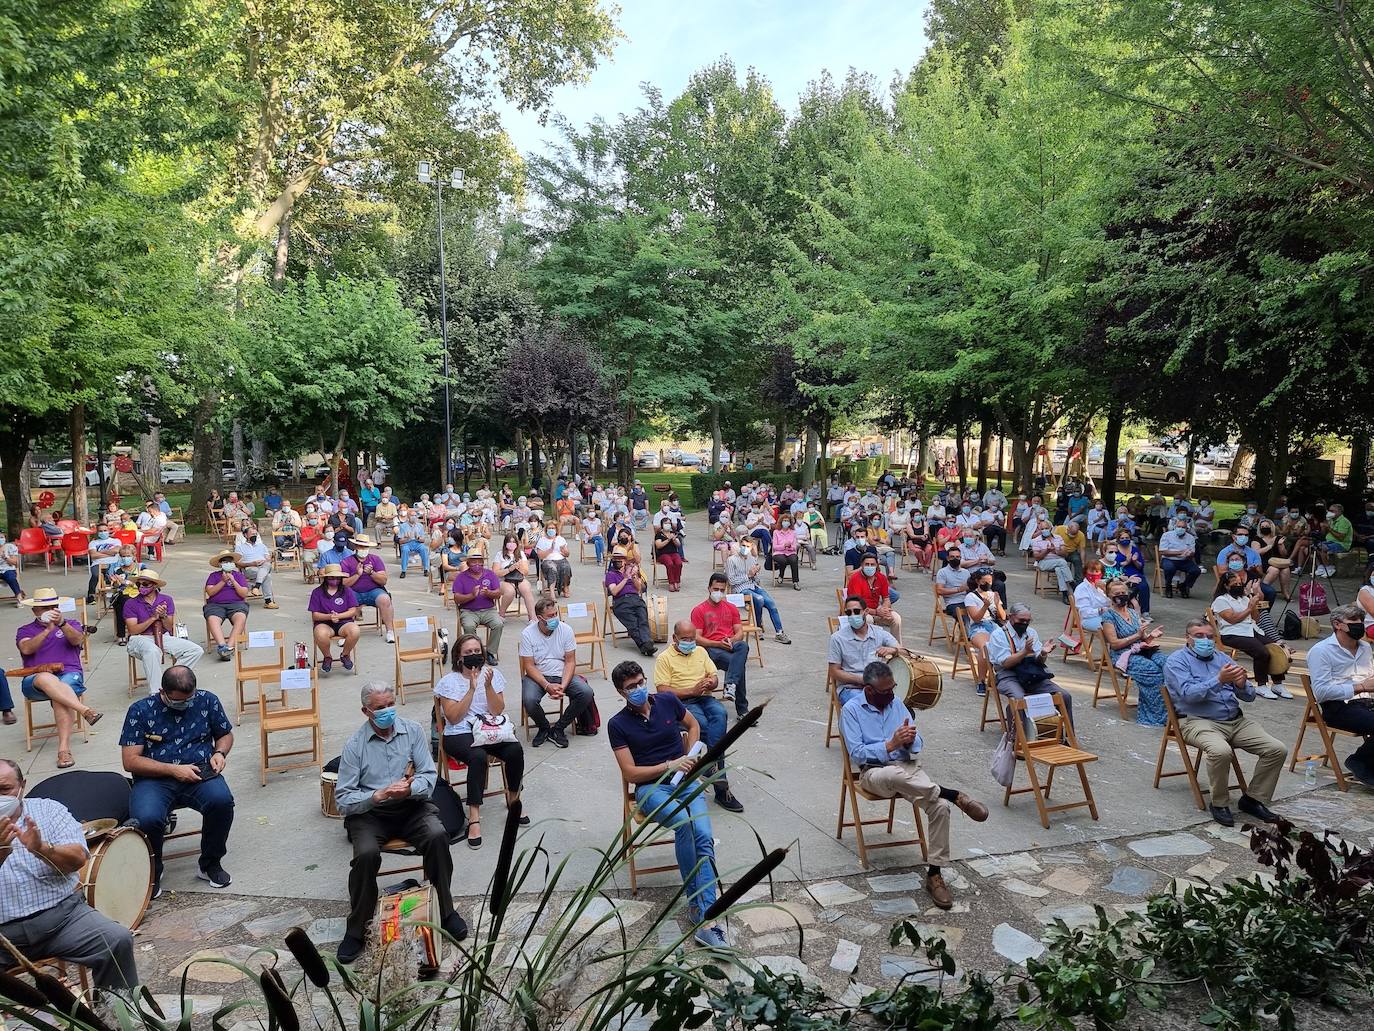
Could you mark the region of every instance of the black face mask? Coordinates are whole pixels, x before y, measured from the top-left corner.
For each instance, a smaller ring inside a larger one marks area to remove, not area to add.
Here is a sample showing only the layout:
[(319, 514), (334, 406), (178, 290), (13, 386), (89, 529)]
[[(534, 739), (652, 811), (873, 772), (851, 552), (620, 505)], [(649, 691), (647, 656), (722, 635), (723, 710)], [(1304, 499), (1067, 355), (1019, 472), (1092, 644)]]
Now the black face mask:
[(462, 656), (461, 662), (464, 667), (468, 669), (477, 669), (482, 667), (485, 662), (484, 656), (480, 654), (470, 654)]
[(1112, 604), (1118, 607), (1125, 607), (1129, 601), (1129, 595), (1123, 595), (1112, 596)]
[(1242, 596), (1244, 592), (1244, 585), (1236, 585), (1228, 588), (1227, 591), (1228, 595), (1234, 598), (1238, 598)]
[(1030, 625), (1028, 621), (1026, 622), (1015, 622), (1011, 624), (1013, 630), (1017, 635), (1024, 636), (1028, 630)]
[(954, 556), (956, 557), (950, 557), (947, 561), (948, 566), (952, 568), (959, 568), (961, 561), (960, 557)]
[(864, 688), (864, 695), (867, 702), (874, 707), (880, 709), (885, 709), (894, 702), (895, 693), (891, 691), (880, 693), (870, 688)]

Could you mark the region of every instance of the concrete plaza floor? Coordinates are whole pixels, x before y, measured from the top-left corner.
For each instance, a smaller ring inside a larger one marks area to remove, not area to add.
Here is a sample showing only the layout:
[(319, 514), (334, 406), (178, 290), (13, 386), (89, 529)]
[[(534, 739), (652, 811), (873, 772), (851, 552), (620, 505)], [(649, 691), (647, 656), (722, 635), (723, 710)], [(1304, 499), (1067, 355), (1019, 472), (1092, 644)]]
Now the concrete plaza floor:
[[(1082, 660), (1052, 661), (1058, 680), (1074, 692), (1080, 743), (1101, 758), (1088, 767), (1101, 818), (1094, 822), (1083, 809), (1053, 817), (1048, 831), (1040, 826), (1032, 798), (1020, 796), (1006, 809), (987, 768), (998, 734), (977, 731), (981, 705), (967, 672), (951, 679), (949, 650), (926, 644), (933, 603), (930, 580), (908, 572), (898, 582), (906, 645), (935, 657), (946, 677), (939, 705), (918, 715), (925, 766), (937, 781), (985, 800), (993, 814), (982, 826), (955, 815), (952, 846), (957, 859), (1075, 846), (1120, 836), (1179, 829), (1204, 822), (1182, 777), (1150, 786), (1161, 731), (1121, 720), (1114, 703), (1091, 708), (1092, 681)], [(732, 757), (730, 780), (746, 811), (737, 817), (711, 806), (721, 872), (726, 881), (759, 857), (758, 834), (766, 847), (792, 846), (783, 877), (807, 881), (860, 874), (852, 833), (834, 837), (841, 778), (838, 749), (824, 748), (826, 617), (836, 611), (835, 588), (841, 581), (841, 558), (821, 555), (819, 570), (803, 570), (803, 590), (774, 590), (792, 645), (781, 645), (765, 633), (762, 666), (751, 660), (748, 676), (750, 701), (771, 703), (761, 723)], [(270, 899), (343, 900), (350, 854), (341, 822), (321, 815), (318, 772), (308, 769), (258, 782), (259, 739), (254, 716), (243, 719), (226, 775), (236, 797), (236, 816), (225, 866), (235, 878), (232, 893)], [(570, 749), (528, 749), (524, 804), (535, 822), (524, 836), (540, 836), (556, 862), (572, 852), (570, 876), (584, 876), (595, 860), (585, 846), (607, 846), (621, 825), (620, 783), (604, 731), (594, 737), (573, 737)], [(85, 744), (77, 737), (74, 750), (79, 769), (118, 769), (121, 716), (128, 703), (126, 651), (114, 642), (110, 615), (91, 641), (88, 702), (108, 715)], [(358, 689), (366, 679), (393, 680), (392, 649), (376, 634), (365, 634), (354, 675), (338, 668), (322, 682), (325, 757), (333, 757), (359, 724)], [(199, 593), (218, 542), (196, 536), (168, 550), (161, 569), (194, 640), (203, 641)], [(310, 590), (297, 571), (276, 575), (277, 612), (253, 603), (249, 628), (285, 630), (287, 642), (309, 641), (305, 604)], [(487, 845), (480, 852), (454, 846), (456, 895), (483, 894), (491, 875), (505, 805), (495, 797), (488, 801)], [(711, 564), (703, 514), (690, 517), (683, 591), (666, 596), (670, 619), (683, 618), (703, 596)], [(1047, 641), (1060, 632), (1066, 609), (1057, 598), (1032, 597), (1033, 575), (1017, 555), (1000, 560), (1008, 573), (1010, 598), (1031, 603), (1039, 630)], [(415, 567), (406, 580), (391, 580), (398, 618), (433, 613), (456, 637), (454, 617)], [(22, 724), (0, 730), (0, 754), (19, 759), (31, 783), (55, 773), (56, 741), (43, 741), (25, 754)], [(1290, 749), (1296, 737), (1303, 701), (1295, 679), (1293, 701), (1257, 701), (1248, 707)], [(1184, 622), (1206, 606), (1201, 588), (1191, 601), (1155, 598), (1154, 618), (1168, 630), (1167, 648), (1177, 647)], [(198, 669), (199, 682), (233, 708), (232, 666), (208, 654)], [(85, 567), (66, 576), (31, 566), (22, 574), (26, 590), (53, 585), (66, 595), (83, 594)], [(572, 600), (601, 603), (600, 570), (590, 563), (575, 566)], [(190, 859), (169, 863), (164, 884), (179, 893), (207, 890)], [(517, 638), (524, 622), (508, 621), (500, 661), (509, 685), (517, 684)], [(590, 675), (604, 723), (621, 705), (608, 680), (599, 673)], [(875, 869), (904, 869), (920, 861), (911, 849), (874, 852)], [(427, 721), (432, 701), (425, 690), (411, 690), (403, 712), (412, 719)], [(1300, 770), (1281, 776), (1276, 805), (1308, 790)], [(8, 642), (29, 610), (0, 606), (0, 632)], [(607, 638), (606, 664), (639, 657), (626, 641), (613, 648)], [(1055, 792), (1061, 802), (1076, 797), (1077, 785), (1066, 783)], [(379, 550), (394, 575), (397, 566), (389, 545)], [(1356, 784), (1348, 797), (1366, 805), (1366, 790)], [(648, 883), (672, 885), (676, 874), (660, 874)], [(1321, 770), (1317, 790), (1329, 789), (1333, 778)], [(11, 644), (7, 667), (19, 663)]]

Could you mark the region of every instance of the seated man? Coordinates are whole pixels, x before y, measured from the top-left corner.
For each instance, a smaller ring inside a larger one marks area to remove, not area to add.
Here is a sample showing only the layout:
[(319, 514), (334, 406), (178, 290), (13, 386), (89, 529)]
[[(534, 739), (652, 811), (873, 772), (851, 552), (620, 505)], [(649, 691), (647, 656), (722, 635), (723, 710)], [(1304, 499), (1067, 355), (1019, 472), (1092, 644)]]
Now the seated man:
[(1201, 569), (1195, 559), (1198, 538), (1192, 533), (1192, 517), (1186, 514), (1173, 516), (1172, 527), (1161, 535), (1158, 542), (1158, 550), (1166, 598), (1173, 598), (1176, 581), (1181, 597), (1190, 598), (1190, 591), (1200, 575)]
[(746, 670), (749, 650), (738, 608), (726, 598), (727, 579), (723, 573), (715, 572), (708, 578), (708, 598), (692, 609), (690, 619), (696, 631), (696, 643), (705, 649), (718, 669), (726, 672), (723, 699), (734, 701), (738, 717), (748, 712)]
[(1066, 548), (1063, 539), (1056, 534), (1053, 528), (1047, 523), (1039, 526), (1035, 535), (1030, 542), (1031, 552), (1037, 568), (1041, 571), (1050, 573), (1055, 576), (1061, 599), (1066, 606), (1069, 602), (1069, 592), (1075, 584), (1072, 569), (1065, 556)]
[(1054, 531), (1055, 535), (1063, 544), (1062, 555), (1069, 564), (1074, 584), (1082, 579), (1084, 559), (1087, 546), (1087, 537), (1082, 531), (1083, 517), (1072, 517), (1063, 525), (1056, 527)]
[[(1072, 696), (1066, 689), (1055, 683), (1044, 662), (1055, 648), (1055, 642), (1044, 647), (1031, 623), (1031, 608), (1021, 602), (1009, 606), (1006, 625), (998, 632), (991, 635), (988, 644), (989, 659), (997, 669), (996, 688), (1004, 697), (1023, 700), (1028, 694), (1055, 693), (1063, 698), (1067, 714), (1072, 721)], [(1032, 719), (1023, 714), (1024, 724), (1028, 738), (1034, 738), (1036, 733)]]
[(946, 614), (953, 618), (964, 619), (966, 623), (964, 600), (967, 594), (971, 568), (964, 566), (960, 547), (951, 546), (946, 553), (945, 563), (936, 573), (934, 579), (934, 589)]
[(242, 524), (241, 533), (235, 538), (235, 563), (248, 580), (253, 595), (265, 597), (265, 609), (278, 609), (278, 604), (274, 601), (272, 589), (272, 562), (269, 550), (259, 535), (256, 523), (249, 521)]
[(895, 698), (895, 683), (890, 668), (880, 660), (867, 664), (862, 674), (862, 695), (852, 698), (841, 711), (841, 731), (850, 760), (859, 766), (858, 784), (867, 792), (884, 798), (900, 796), (918, 805), (926, 819), (928, 852), (925, 888), (936, 906), (947, 911), (953, 907), (953, 898), (942, 876), (941, 867), (950, 862), (949, 821), (951, 804), (979, 823), (988, 820), (987, 807), (962, 792), (935, 784), (923, 769), (919, 757), (923, 742), (903, 701)]
[(1323, 718), (1328, 726), (1361, 735), (1364, 741), (1345, 761), (1346, 769), (1365, 785), (1374, 786), (1374, 697), (1374, 658), (1365, 634), (1364, 613), (1359, 605), (1347, 605), (1335, 609), (1331, 615), (1333, 635), (1318, 642), (1307, 653), (1313, 697), (1320, 705)]
[(160, 590), (167, 582), (154, 570), (141, 570), (132, 577), (138, 594), (124, 604), (125, 629), (128, 636), (127, 650), (142, 666), (151, 694), (156, 692), (162, 679), (163, 655), (170, 656), (175, 664), (195, 668), (205, 651), (192, 640), (176, 636), (176, 607), (173, 598)]
[(755, 623), (761, 626), (763, 609), (767, 610), (775, 632), (775, 638), (779, 643), (791, 644), (791, 640), (784, 631), (781, 617), (776, 604), (766, 590), (759, 584), (757, 578), (764, 567), (757, 555), (758, 543), (755, 538), (745, 537), (739, 542), (737, 551), (725, 559), (724, 570), (731, 592), (743, 594), (753, 607)]
[(147, 837), (154, 857), (153, 899), (161, 895), (163, 841), (170, 812), (187, 806), (203, 815), (198, 877), (218, 889), (229, 887), (232, 879), (222, 866), (234, 813), (234, 799), (222, 774), (234, 743), (233, 728), (217, 696), (212, 691), (198, 691), (195, 673), (185, 665), (173, 665), (161, 676), (159, 693), (133, 703), (128, 709), (120, 738), (123, 769), (133, 777), (129, 814)]
[[(562, 749), (569, 747), (566, 729), (592, 704), (594, 697), (592, 689), (585, 679), (576, 673), (576, 636), (572, 627), (560, 620), (557, 602), (544, 597), (535, 604), (535, 617), (521, 633), (519, 644), (522, 702), (526, 714), (537, 729), (530, 746), (537, 748), (549, 740)], [(542, 708), (543, 698), (562, 699), (566, 695), (567, 701), (559, 718), (551, 725)]]
[(172, 519), (172, 508), (166, 499), (165, 494), (161, 491), (156, 491), (154, 495), (154, 500), (162, 514), (167, 518), (164, 529), (164, 539), (166, 544), (170, 545), (175, 544), (181, 532), (181, 526)]
[(889, 632), (869, 622), (866, 599), (861, 595), (851, 595), (845, 599), (840, 627), (830, 637), (827, 654), (828, 672), (831, 680), (836, 684), (841, 708), (863, 692), (863, 671), (875, 660), (887, 660), (900, 653), (909, 654)]
[(293, 509), (289, 500), (283, 499), (280, 509), (274, 514), (272, 528), (274, 539), (274, 544), (278, 551), (279, 557), (284, 557), (284, 552), (300, 547), (300, 535), (303, 524), (300, 514)]
[(868, 610), (877, 625), (889, 627), (896, 640), (900, 643), (902, 622), (893, 605), (895, 599), (886, 575), (879, 571), (876, 557), (870, 552), (862, 557), (860, 566), (847, 580), (845, 595), (862, 597)]
[(381, 490), (379, 498), (373, 514), (379, 540), (387, 536), (394, 537), (396, 532), (399, 514), (398, 504), (389, 486)]
[(397, 714), (393, 687), (376, 681), (364, 684), (361, 690), (361, 710), (367, 721), (346, 741), (340, 760), (335, 796), (353, 852), (348, 885), (350, 908), (337, 956), (340, 963), (352, 963), (362, 952), (369, 923), (374, 919), (378, 898), (377, 877), (381, 866), (383, 845), (393, 839), (404, 839), (422, 858), (423, 872), (436, 898), (442, 929), (459, 943), (468, 935), (467, 925), (454, 906), (450, 887), (453, 869), (450, 845), (437, 807), (431, 799), (437, 777), (428, 728)]
[(339, 516), (344, 527), (350, 529), (356, 534), (362, 534), (364, 526), (359, 505), (349, 494), (348, 490), (340, 489), (336, 506), (336, 512)]
[(1329, 577), (1336, 576), (1335, 555), (1350, 551), (1354, 543), (1354, 526), (1344, 514), (1343, 507), (1340, 503), (1332, 503), (1326, 513), (1327, 532), (1323, 540), (1317, 545), (1320, 574)]
[[(93, 726), (104, 714), (88, 707), (81, 699), (86, 690), (81, 656), (86, 633), (78, 621), (63, 619), (60, 610), (61, 599), (54, 588), (44, 587), (36, 590), (33, 597), (19, 602), (20, 606), (33, 608), (33, 620), (17, 628), (15, 640), (25, 668), (60, 665), (61, 670), (38, 672), (24, 676), (19, 685), (24, 697), (34, 702), (49, 701), (52, 706), (58, 736), (57, 767), (63, 769), (75, 766), (70, 740), (78, 717), (83, 717)], [(3, 708), (8, 712), (13, 704), (7, 700)], [(15, 723), (13, 715), (4, 722)]]
[[(88, 906), (83, 892), (77, 892), (80, 875), (90, 856), (82, 827), (66, 807), (52, 799), (24, 797), (25, 779), (16, 761), (0, 757), (0, 934), (30, 960), (52, 957), (90, 968), (96, 988), (128, 992), (140, 983), (131, 930)], [(0, 950), (0, 971), (10, 968), (14, 962), (9, 952)]]
[(474, 634), (478, 626), (486, 626), (488, 631), (487, 652), (488, 662), (494, 666), (499, 660), (499, 648), (505, 621), (499, 610), (501, 579), (496, 573), (485, 567), (485, 557), (481, 550), (474, 549), (467, 553), (467, 566), (453, 576), (452, 583), (452, 596), (459, 614), (460, 628), (463, 634)]
[(237, 492), (231, 491), (224, 507), (224, 516), (230, 527), (239, 525), (246, 519), (253, 519), (254, 513), (252, 505), (241, 498)]
[(368, 536), (359, 534), (352, 543), (356, 552), (341, 563), (341, 568), (345, 575), (344, 584), (354, 591), (360, 605), (373, 606), (376, 610), (388, 644), (394, 644), (395, 636), (393, 627), (394, 609), (392, 599), (386, 587), (389, 575), (381, 557), (371, 550), (376, 545)]
[(1195, 617), (1185, 625), (1186, 647), (1171, 654), (1164, 664), (1165, 686), (1178, 717), (1180, 734), (1185, 743), (1200, 747), (1206, 760), (1210, 790), (1210, 811), (1214, 821), (1226, 827), (1235, 825), (1230, 808), (1232, 756), (1238, 750), (1259, 756), (1248, 782), (1248, 794), (1242, 794), (1238, 805), (1242, 812), (1264, 822), (1274, 822), (1278, 817), (1268, 808), (1287, 752), (1285, 746), (1261, 726), (1259, 722), (1243, 714), (1239, 701), (1253, 701), (1257, 694), (1241, 666), (1216, 654), (1215, 632), (1207, 620)]
[(726, 939), (720, 926), (699, 926), (719, 893), (713, 834), (701, 784), (691, 782), (678, 795), (668, 778), (674, 774), (690, 772), (696, 762), (686, 754), (698, 743), (700, 725), (673, 692), (650, 692), (643, 669), (635, 661), (624, 661), (612, 669), (612, 683), (627, 705), (607, 721), (607, 736), (623, 780), (634, 789), (637, 806), (648, 819), (674, 832), (677, 863), (683, 880), (689, 919), (696, 928), (695, 939), (708, 947), (726, 948)]
[(140, 544), (148, 549), (150, 555), (155, 554), (155, 542), (161, 538), (166, 545), (165, 531), (167, 524), (167, 517), (158, 507), (155, 501), (149, 500), (145, 505), (144, 511), (138, 515), (135, 524), (138, 531)]
[(354, 553), (351, 547), (352, 533), (345, 529), (339, 529), (332, 534), (332, 546), (324, 548), (324, 540), (322, 539), (317, 561), (317, 568), (322, 570), (326, 565), (341, 565), (347, 558), (352, 557)]
[(118, 561), (121, 541), (114, 535), (121, 527), (116, 519), (100, 527), (90, 542), (87, 554), (89, 569), (89, 575), (86, 596), (87, 605), (95, 604), (101, 571), (107, 572)]
[(423, 570), (427, 578), (430, 571), (430, 553), (428, 545), (428, 532), (422, 520), (421, 512), (418, 506), (410, 509), (405, 520), (399, 523), (396, 536), (399, 547), (400, 561), (400, 578), (404, 579), (412, 556), (419, 555)]
[(655, 654), (647, 608), (636, 577), (625, 570), (628, 554), (625, 547), (618, 545), (612, 551), (604, 583), (613, 615), (623, 626), (643, 655), (651, 656)]
[[(659, 656), (654, 668), (653, 679), (656, 691), (674, 693), (700, 726), (702, 739), (709, 748), (724, 737), (727, 727), (727, 716), (724, 706), (713, 696), (719, 681), (715, 665), (703, 649), (696, 647), (695, 630), (689, 619), (674, 624), (672, 645)], [(712, 779), (717, 804), (731, 812), (743, 812), (744, 808), (730, 790), (723, 761), (713, 770), (705, 772)]]

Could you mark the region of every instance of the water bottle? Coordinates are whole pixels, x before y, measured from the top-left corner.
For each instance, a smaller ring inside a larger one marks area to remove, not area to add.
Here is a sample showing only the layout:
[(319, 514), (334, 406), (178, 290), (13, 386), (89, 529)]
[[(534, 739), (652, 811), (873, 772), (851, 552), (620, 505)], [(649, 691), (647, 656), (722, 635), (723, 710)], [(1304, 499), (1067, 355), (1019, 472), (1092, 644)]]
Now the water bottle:
[(1308, 759), (1304, 765), (1304, 780), (1306, 785), (1314, 785), (1317, 783), (1316, 772), (1316, 764), (1314, 760)]

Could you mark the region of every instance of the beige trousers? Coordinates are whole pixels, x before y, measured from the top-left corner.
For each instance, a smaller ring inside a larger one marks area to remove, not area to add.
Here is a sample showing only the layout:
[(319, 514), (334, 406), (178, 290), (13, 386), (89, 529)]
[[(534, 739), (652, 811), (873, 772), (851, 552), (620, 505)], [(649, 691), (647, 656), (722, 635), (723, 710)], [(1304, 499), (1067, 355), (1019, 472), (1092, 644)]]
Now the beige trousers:
[(1189, 744), (1201, 747), (1210, 783), (1211, 806), (1229, 807), (1231, 803), (1230, 778), (1232, 753), (1239, 751), (1257, 755), (1257, 762), (1248, 782), (1249, 796), (1266, 804), (1270, 803), (1287, 751), (1286, 747), (1255, 721), (1242, 714), (1232, 721), (1216, 721), (1190, 716), (1180, 717), (1180, 729), (1183, 740)]
[(899, 797), (913, 801), (925, 817), (928, 859), (930, 865), (943, 866), (950, 862), (949, 835), (951, 803), (939, 797), (939, 788), (924, 771), (918, 758), (863, 770), (859, 777), (860, 786), (872, 794), (884, 797)]

